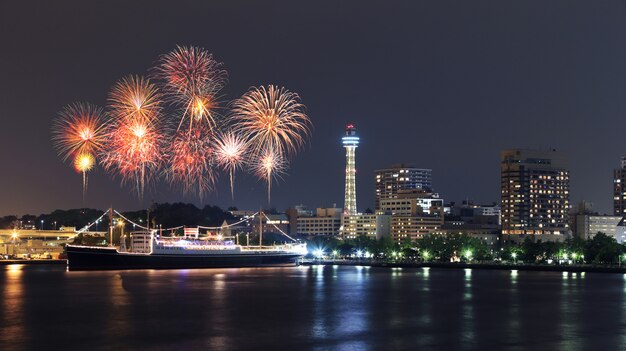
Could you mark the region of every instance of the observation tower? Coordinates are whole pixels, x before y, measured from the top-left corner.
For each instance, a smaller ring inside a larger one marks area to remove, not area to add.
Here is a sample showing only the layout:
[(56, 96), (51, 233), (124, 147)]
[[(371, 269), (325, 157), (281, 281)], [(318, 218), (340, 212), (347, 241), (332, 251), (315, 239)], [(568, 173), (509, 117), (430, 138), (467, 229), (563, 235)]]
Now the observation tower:
[(355, 160), (355, 151), (359, 144), (359, 138), (356, 133), (356, 127), (352, 124), (346, 125), (345, 134), (342, 139), (342, 143), (346, 151), (345, 189), (344, 214), (349, 215), (353, 215), (357, 213), (356, 202), (356, 188), (355, 179), (356, 175)]

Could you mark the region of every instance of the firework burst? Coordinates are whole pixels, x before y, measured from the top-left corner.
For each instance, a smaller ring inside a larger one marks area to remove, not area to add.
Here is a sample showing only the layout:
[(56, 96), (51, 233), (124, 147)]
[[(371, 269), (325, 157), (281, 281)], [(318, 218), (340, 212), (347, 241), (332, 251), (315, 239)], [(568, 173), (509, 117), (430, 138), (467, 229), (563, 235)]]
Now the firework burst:
[(87, 103), (77, 103), (75, 104), (66, 106), (60, 113), (53, 123), (52, 136), (53, 143), (57, 151), (64, 161), (81, 153), (87, 153), (91, 154), (100, 151), (103, 146), (105, 137), (104, 132), (104, 114), (102, 109), (94, 105)]
[(280, 178), (286, 171), (288, 164), (282, 154), (273, 149), (269, 148), (261, 151), (258, 156), (251, 161), (251, 167), (254, 174), (267, 183), (268, 203), (270, 202), (271, 198), (270, 194), (271, 192), (271, 180)]
[(190, 130), (180, 131), (176, 133), (171, 143), (169, 159), (169, 165), (166, 171), (166, 176), (170, 183), (180, 185), (184, 193), (197, 192), (198, 196), (202, 199), (206, 193), (213, 189), (216, 179), (216, 175), (213, 169), (214, 152), (211, 143), (211, 134), (207, 128), (200, 127)]
[(201, 48), (193, 47), (184, 47), (178, 46), (176, 50), (162, 56), (154, 71), (157, 78), (162, 82), (166, 97), (172, 104), (180, 108), (182, 112), (177, 129), (179, 131), (184, 123), (189, 123), (189, 130), (193, 129), (194, 125), (200, 125), (204, 123), (211, 129), (217, 126), (217, 111), (219, 104), (217, 95), (226, 83), (227, 77), (226, 71), (222, 69), (222, 63), (218, 63), (209, 52)]
[(295, 154), (304, 143), (310, 132), (310, 120), (304, 111), (304, 107), (301, 103), (298, 95), (285, 89), (271, 85), (266, 88), (262, 86), (252, 88), (239, 99), (233, 103), (233, 119), (236, 123), (235, 131), (245, 136), (251, 143), (254, 153), (258, 155), (264, 151), (272, 150), (282, 156)]
[(225, 171), (229, 172), (231, 196), (234, 201), (234, 174), (237, 169), (243, 167), (246, 163), (246, 159), (248, 146), (243, 137), (231, 131), (227, 131), (218, 135), (215, 141), (215, 150), (216, 164)]
[(110, 107), (112, 118), (107, 133), (107, 146), (103, 154), (103, 164), (106, 170), (110, 170), (120, 175), (123, 183), (134, 179), (135, 184), (138, 195), (142, 198), (146, 183), (151, 179), (161, 166), (164, 155), (163, 134), (160, 128), (160, 114), (161, 108), (160, 95), (156, 87), (145, 78), (132, 76), (122, 80), (115, 85), (110, 96)]

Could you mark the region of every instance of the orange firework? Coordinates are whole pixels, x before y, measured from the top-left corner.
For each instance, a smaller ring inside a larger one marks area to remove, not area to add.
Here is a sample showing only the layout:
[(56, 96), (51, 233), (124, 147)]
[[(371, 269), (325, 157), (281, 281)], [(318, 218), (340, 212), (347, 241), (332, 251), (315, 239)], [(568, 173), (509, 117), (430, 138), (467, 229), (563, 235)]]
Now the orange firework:
[(258, 158), (254, 159), (251, 164), (252, 170), (258, 177), (267, 183), (268, 201), (269, 204), (271, 198), (270, 196), (272, 179), (278, 178), (285, 173), (288, 165), (286, 160), (282, 155), (282, 154), (271, 148), (268, 148), (261, 151)]
[(219, 134), (215, 141), (215, 156), (217, 165), (223, 169), (229, 171), (230, 180), (231, 196), (234, 201), (234, 173), (237, 168), (241, 168), (246, 162), (246, 158), (248, 146), (243, 137), (230, 131)]
[(81, 153), (76, 155), (74, 159), (74, 167), (77, 172), (82, 173), (83, 183), (83, 198), (87, 187), (87, 172), (91, 170), (95, 165), (95, 159), (93, 155), (88, 153)]
[(161, 95), (156, 86), (147, 79), (139, 76), (127, 76), (115, 84), (112, 89), (109, 100), (109, 107), (113, 120), (137, 121), (141, 120), (149, 123), (159, 117), (162, 109)]
[(55, 147), (64, 161), (71, 157), (81, 153), (87, 153), (91, 154), (96, 153), (101, 150), (104, 140), (103, 110), (97, 106), (87, 103), (74, 103), (76, 104), (66, 106), (59, 114), (58, 118), (53, 122), (52, 139)]
[(201, 200), (206, 193), (212, 189), (215, 183), (215, 174), (212, 167), (213, 161), (213, 149), (210, 144), (211, 140), (210, 133), (205, 127), (197, 127), (192, 130), (180, 131), (176, 133), (171, 144), (169, 159), (169, 165), (166, 174), (168, 180), (172, 183), (176, 183), (182, 187), (184, 193), (189, 193), (195, 190)]
[(310, 121), (304, 110), (304, 106), (300, 102), (298, 95), (285, 89), (271, 85), (267, 87), (254, 87), (233, 103), (233, 118), (236, 123), (235, 130), (245, 136), (251, 143), (254, 153), (258, 154), (265, 150), (271, 149), (282, 155), (292, 155), (305, 143), (305, 139), (310, 133)]
[(167, 99), (176, 106), (182, 109), (182, 115), (178, 124), (177, 131), (188, 120), (190, 131), (195, 125), (200, 125), (204, 121), (210, 129), (217, 126), (217, 115), (216, 110), (219, 106), (217, 95), (227, 81), (227, 73), (222, 68), (222, 63), (218, 63), (208, 51), (197, 47), (184, 47), (178, 46), (176, 50), (162, 56), (157, 66), (154, 70), (157, 78), (163, 82), (163, 86)]
[(124, 182), (134, 179), (137, 192), (142, 199), (145, 185), (157, 172), (163, 162), (163, 137), (160, 127), (160, 117), (161, 105), (159, 92), (155, 86), (144, 78), (131, 76), (120, 81), (113, 88), (110, 98), (110, 110), (113, 117), (107, 133), (107, 146), (103, 154), (103, 164), (106, 169), (118, 173)]

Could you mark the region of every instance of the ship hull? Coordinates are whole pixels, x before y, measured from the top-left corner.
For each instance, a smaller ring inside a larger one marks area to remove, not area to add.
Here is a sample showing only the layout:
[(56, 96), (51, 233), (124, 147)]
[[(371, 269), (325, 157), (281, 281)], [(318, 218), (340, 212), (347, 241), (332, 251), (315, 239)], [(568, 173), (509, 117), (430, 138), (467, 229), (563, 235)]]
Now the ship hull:
[(178, 269), (201, 268), (230, 268), (247, 267), (270, 266), (296, 264), (303, 255), (295, 253), (266, 253), (244, 254), (200, 255), (140, 254), (120, 253), (113, 248), (106, 248), (67, 246), (68, 267), (70, 271), (83, 270), (108, 270), (131, 269)]

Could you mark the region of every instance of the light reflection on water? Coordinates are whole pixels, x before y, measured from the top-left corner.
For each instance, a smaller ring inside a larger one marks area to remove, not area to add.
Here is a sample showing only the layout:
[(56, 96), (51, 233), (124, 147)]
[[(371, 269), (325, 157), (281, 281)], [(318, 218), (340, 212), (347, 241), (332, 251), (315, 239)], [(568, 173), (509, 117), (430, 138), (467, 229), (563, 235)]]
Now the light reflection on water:
[(462, 349), (473, 349), (475, 346), (476, 340), (474, 320), (474, 309), (472, 285), (472, 269), (466, 268), (464, 271), (463, 303), (462, 341)]
[[(2, 349), (43, 349), (72, 342), (72, 348), (95, 349), (210, 349), (228, 350), (251, 349), (346, 350), (421, 349), (505, 349), (534, 350), (625, 349), (626, 341), (622, 328), (626, 325), (626, 276), (610, 274), (442, 269), (430, 268), (378, 268), (336, 265), (240, 269), (111, 271), (99, 272), (66, 272), (61, 268), (7, 266), (1, 271), (0, 338)], [(43, 316), (55, 315), (53, 320)]]
[(16, 344), (25, 338), (24, 324), (22, 320), (24, 313), (24, 286), (21, 278), (23, 273), (23, 265), (15, 264), (0, 268), (4, 268), (4, 279), (0, 285), (2, 302), (1, 318), (5, 321), (0, 329), (0, 345), (4, 345), (9, 349), (16, 347)]

